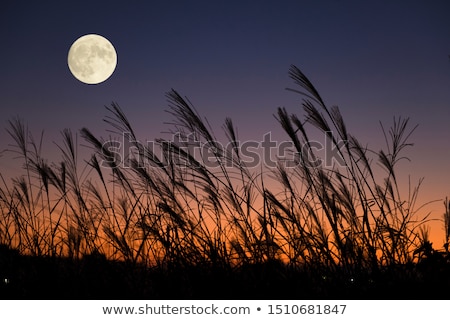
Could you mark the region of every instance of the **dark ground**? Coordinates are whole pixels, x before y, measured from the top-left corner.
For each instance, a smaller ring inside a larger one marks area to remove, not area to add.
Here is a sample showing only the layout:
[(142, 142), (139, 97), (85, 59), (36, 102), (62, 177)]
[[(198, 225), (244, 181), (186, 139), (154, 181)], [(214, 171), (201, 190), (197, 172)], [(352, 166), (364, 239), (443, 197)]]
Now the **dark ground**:
[(176, 266), (165, 268), (148, 268), (127, 263), (110, 261), (99, 255), (88, 256), (78, 260), (59, 258), (23, 256), (12, 250), (0, 248), (0, 299), (191, 299), (372, 299), (422, 299), (450, 299), (450, 261), (424, 261), (418, 264), (391, 266), (374, 274), (349, 272), (336, 272), (330, 275), (323, 271), (294, 269), (277, 262), (246, 266), (234, 269), (222, 267), (200, 266)]

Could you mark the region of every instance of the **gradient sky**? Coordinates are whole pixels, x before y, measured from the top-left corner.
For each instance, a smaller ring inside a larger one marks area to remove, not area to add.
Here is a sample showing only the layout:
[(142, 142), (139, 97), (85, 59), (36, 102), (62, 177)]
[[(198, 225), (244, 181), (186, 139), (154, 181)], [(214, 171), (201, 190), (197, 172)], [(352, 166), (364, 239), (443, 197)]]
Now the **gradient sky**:
[[(416, 144), (405, 153), (413, 161), (402, 165), (405, 182), (410, 174), (413, 183), (425, 177), (419, 203), (446, 198), (450, 193), (450, 45), (450, 2), (445, 0), (421, 1), (298, 1), (151, 1), (5, 1), (0, 8), (0, 35), (2, 39), (0, 85), (1, 125), (6, 129), (8, 120), (16, 116), (23, 118), (35, 133), (45, 129), (45, 143), (51, 147), (52, 141), (58, 141), (60, 131), (66, 127), (76, 131), (85, 126), (104, 135), (102, 119), (107, 113), (104, 107), (114, 101), (122, 107), (141, 138), (150, 139), (161, 136), (171, 118), (165, 111), (167, 107), (165, 93), (173, 88), (188, 97), (202, 115), (208, 118), (218, 133), (225, 117), (231, 117), (238, 128), (241, 139), (261, 140), (264, 133), (272, 130), (274, 137), (285, 138), (273, 116), (277, 107), (283, 106), (301, 115), (300, 96), (284, 89), (295, 86), (288, 76), (289, 65), (295, 64), (311, 79), (328, 105), (339, 105), (350, 132), (376, 149), (381, 148), (382, 138), (379, 121), (389, 126), (394, 116), (411, 117), (411, 124), (420, 124), (411, 141)], [(118, 54), (118, 65), (113, 75), (105, 82), (98, 85), (85, 85), (72, 76), (67, 65), (67, 53), (74, 40), (88, 33), (100, 34), (112, 42)], [(443, 223), (432, 224), (432, 236), (437, 248), (443, 244)], [(441, 219), (443, 212), (442, 200), (424, 209), (432, 212), (431, 218)], [(0, 151), (12, 141), (4, 130), (0, 130)], [(3, 169), (13, 169), (9, 154), (3, 154), (0, 160)]]

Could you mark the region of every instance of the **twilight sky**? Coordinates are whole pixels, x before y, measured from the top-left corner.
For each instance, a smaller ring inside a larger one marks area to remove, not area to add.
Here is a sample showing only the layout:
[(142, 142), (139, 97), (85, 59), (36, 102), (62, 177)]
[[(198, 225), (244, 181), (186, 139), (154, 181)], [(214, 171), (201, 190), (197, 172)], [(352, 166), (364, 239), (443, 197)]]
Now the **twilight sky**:
[[(327, 104), (339, 106), (350, 131), (371, 147), (379, 149), (383, 143), (379, 120), (389, 127), (394, 116), (411, 117), (411, 124), (420, 124), (411, 140), (415, 145), (405, 153), (413, 161), (402, 165), (403, 181), (407, 182), (409, 172), (413, 184), (424, 177), (419, 203), (450, 197), (450, 18), (450, 3), (445, 0), (421, 1), (273, 1), (266, 3), (254, 1), (6, 1), (0, 8), (0, 35), (2, 40), (0, 85), (1, 127), (6, 128), (8, 120), (16, 116), (23, 118), (35, 133), (45, 130), (45, 143), (51, 151), (52, 141), (59, 141), (59, 132), (66, 127), (76, 131), (85, 126), (105, 136), (103, 118), (107, 113), (104, 107), (114, 101), (121, 106), (143, 140), (161, 137), (172, 117), (165, 112), (167, 105), (165, 93), (173, 88), (190, 99), (200, 113), (208, 118), (218, 134), (224, 117), (231, 117), (238, 128), (240, 138), (261, 141), (264, 134), (270, 131), (278, 139), (286, 138), (273, 116), (280, 105), (302, 116), (300, 105), (301, 97), (284, 89), (295, 86), (288, 76), (289, 65), (294, 64), (307, 75), (319, 91)], [(113, 75), (105, 82), (98, 85), (85, 85), (72, 76), (67, 65), (67, 53), (74, 40), (88, 33), (100, 34), (112, 42), (118, 54), (118, 65)], [(443, 244), (442, 223), (432, 224), (432, 238), (437, 248)], [(426, 207), (423, 212), (432, 211), (431, 218), (441, 219), (443, 212), (442, 200)], [(15, 168), (10, 155), (3, 154), (0, 160), (2, 171)], [(6, 149), (11, 140), (3, 128), (0, 132), (0, 150)], [(55, 160), (49, 151), (48, 158)]]

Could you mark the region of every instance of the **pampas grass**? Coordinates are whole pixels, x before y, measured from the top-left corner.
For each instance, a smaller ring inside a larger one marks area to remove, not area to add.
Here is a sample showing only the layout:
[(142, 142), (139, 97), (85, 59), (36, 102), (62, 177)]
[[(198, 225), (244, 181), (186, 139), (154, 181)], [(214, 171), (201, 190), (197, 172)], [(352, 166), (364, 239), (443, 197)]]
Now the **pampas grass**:
[[(412, 146), (409, 140), (416, 127), (411, 127), (408, 118), (394, 118), (391, 128), (380, 127), (386, 147), (378, 151), (370, 150), (350, 132), (338, 107), (328, 108), (318, 91), (299, 69), (292, 65), (289, 74), (298, 88), (290, 90), (299, 94), (304, 115), (290, 114), (283, 108), (277, 109), (276, 118), (291, 143), (296, 166), (287, 166), (280, 160), (275, 168), (249, 168), (243, 158), (236, 129), (231, 119), (226, 119), (222, 128), (228, 141), (219, 143), (207, 121), (201, 117), (190, 102), (173, 89), (167, 93), (168, 113), (173, 117), (172, 130), (177, 139), (172, 141), (157, 138), (152, 146), (140, 142), (123, 110), (115, 103), (108, 107), (105, 122), (111, 127), (109, 140), (94, 135), (87, 127), (80, 130), (80, 135), (93, 152), (88, 160), (78, 159), (78, 139), (68, 130), (62, 131), (62, 142), (58, 147), (63, 159), (57, 163), (50, 162), (41, 155), (43, 139), (35, 140), (23, 121), (16, 119), (10, 121), (8, 131), (14, 143), (12, 150), (23, 163), (23, 175), (8, 181), (2, 180), (0, 191), (0, 243), (25, 255), (67, 258), (71, 261), (84, 261), (85, 257), (99, 257), (158, 272), (186, 272), (185, 276), (193, 276), (192, 269), (220, 272), (221, 276), (238, 277), (240, 282), (248, 284), (275, 276), (282, 281), (309, 283), (309, 287), (345, 288), (356, 279), (368, 288), (377, 276), (392, 267), (409, 265), (420, 261), (417, 254), (428, 240), (423, 228), (428, 218), (416, 204), (421, 181), (405, 195), (399, 190), (400, 178), (396, 173), (405, 148)], [(310, 143), (311, 130), (322, 132), (337, 151), (340, 160), (329, 165)], [(134, 152), (123, 159), (114, 149), (125, 134)], [(449, 205), (446, 200), (445, 227), (448, 232)], [(181, 283), (192, 283), (182, 276)], [(320, 290), (315, 290), (316, 297), (321, 297)], [(449, 237), (446, 231), (447, 251)]]

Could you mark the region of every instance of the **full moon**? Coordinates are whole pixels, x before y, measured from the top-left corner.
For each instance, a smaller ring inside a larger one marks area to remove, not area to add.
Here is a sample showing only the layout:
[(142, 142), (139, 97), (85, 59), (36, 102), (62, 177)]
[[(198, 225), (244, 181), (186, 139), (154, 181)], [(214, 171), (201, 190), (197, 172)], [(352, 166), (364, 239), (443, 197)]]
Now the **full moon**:
[(115, 70), (117, 62), (117, 56), (116, 51), (110, 41), (100, 35), (92, 34), (88, 34), (77, 39), (70, 48), (68, 55), (68, 65), (71, 72), (75, 78), (84, 83), (89, 84), (97, 84), (103, 82), (109, 78)]

